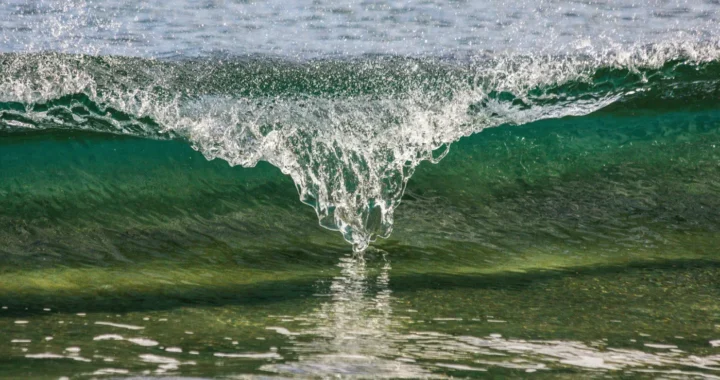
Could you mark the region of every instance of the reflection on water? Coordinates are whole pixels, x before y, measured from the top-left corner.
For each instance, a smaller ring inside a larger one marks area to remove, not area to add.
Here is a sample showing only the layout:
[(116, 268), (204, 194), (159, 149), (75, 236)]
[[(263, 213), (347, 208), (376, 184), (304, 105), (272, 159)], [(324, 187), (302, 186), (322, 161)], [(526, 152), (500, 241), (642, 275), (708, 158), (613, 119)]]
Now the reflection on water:
[(273, 326), (267, 328), (287, 335), (293, 342), (291, 349), (300, 355), (297, 362), (264, 365), (261, 369), (278, 373), (300, 375), (327, 375), (334, 374), (367, 377), (382, 377), (405, 378), (430, 377), (431, 373), (417, 365), (413, 364), (414, 360), (402, 354), (401, 342), (397, 340), (395, 330), (401, 326), (392, 318), (391, 297), (389, 282), (390, 263), (384, 256), (377, 275), (373, 282), (367, 263), (362, 256), (342, 258), (338, 265), (341, 269), (341, 275), (333, 279), (327, 294), (315, 294), (319, 297), (328, 297), (329, 301), (324, 303), (309, 315), (291, 318), (282, 318), (281, 321), (291, 321), (312, 326), (300, 332), (293, 332), (285, 328)]
[[(573, 326), (553, 326), (542, 331), (549, 339), (531, 339), (522, 327), (540, 320), (536, 316), (513, 317), (538, 304), (547, 308), (542, 316), (570, 312), (574, 320), (592, 325), (606, 316), (590, 316), (574, 303), (560, 298), (569, 294), (562, 284), (545, 283), (541, 292), (553, 292), (548, 302), (516, 304), (517, 298), (543, 297), (528, 287), (514, 292), (495, 292), (484, 298), (493, 289), (462, 287), (463, 297), (448, 287), (436, 286), (431, 289), (402, 287), (402, 264), (396, 258), (394, 271), (389, 260), (375, 251), (363, 257), (346, 257), (340, 260), (338, 276), (304, 288), (315, 297), (299, 297), (287, 302), (176, 308), (114, 314), (103, 311), (75, 313), (53, 313), (49, 306), (36, 313), (0, 306), (0, 330), (4, 331), (5, 345), (0, 345), (0, 357), (13, 358), (0, 367), (1, 378), (26, 378), (38, 368), (56, 375), (84, 378), (150, 377), (275, 375), (295, 377), (418, 378), (463, 377), (490, 375), (516, 377), (546, 375), (551, 378), (570, 373), (572, 378), (614, 376), (680, 378), (717, 378), (720, 373), (720, 335), (691, 327), (674, 341), (660, 336), (657, 329), (641, 334), (639, 330), (658, 319), (626, 315), (625, 322), (617, 321), (617, 335), (606, 340), (603, 332), (590, 336), (573, 333)], [(673, 280), (697, 278), (700, 284), (708, 282), (700, 269), (670, 276)], [(683, 304), (671, 297), (675, 313), (685, 304), (699, 311), (698, 302)], [(499, 303), (502, 307), (486, 308), (478, 299)], [(482, 310), (499, 310), (493, 317), (482, 314)], [(623, 282), (641, 284), (658, 277), (641, 277), (642, 282)], [(395, 282), (391, 282), (391, 271), (397, 272)], [(715, 270), (706, 273), (716, 278)], [(658, 296), (647, 290), (642, 294)]]
[[(353, 377), (392, 378), (443, 377), (461, 370), (463, 375), (491, 371), (511, 371), (519, 373), (545, 372), (559, 369), (598, 374), (631, 372), (674, 378), (719, 378), (711, 375), (720, 371), (720, 355), (701, 356), (688, 354), (674, 345), (645, 343), (644, 350), (609, 347), (605, 340), (587, 342), (556, 340), (535, 340), (509, 339), (495, 332), (486, 336), (457, 335), (434, 331), (424, 331), (407, 315), (393, 315), (393, 296), (389, 287), (391, 263), (384, 256), (380, 263), (368, 263), (361, 257), (345, 257), (338, 265), (341, 269), (341, 275), (335, 278), (330, 285), (328, 294), (315, 295), (330, 298), (310, 314), (299, 316), (274, 316), (276, 324), (267, 328), (286, 336), (291, 344), (286, 349), (298, 354), (297, 361), (262, 365), (261, 370), (287, 375), (340, 375)], [(434, 318), (446, 326), (450, 323), (469, 323), (459, 318)], [(376, 274), (371, 269), (375, 266), (379, 267)]]

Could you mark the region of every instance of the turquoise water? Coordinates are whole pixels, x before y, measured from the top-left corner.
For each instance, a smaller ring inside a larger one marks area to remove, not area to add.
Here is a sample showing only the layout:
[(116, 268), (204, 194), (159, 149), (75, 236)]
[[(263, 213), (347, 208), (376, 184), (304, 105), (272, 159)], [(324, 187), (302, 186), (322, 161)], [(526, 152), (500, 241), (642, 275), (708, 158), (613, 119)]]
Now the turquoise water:
[(586, 116), (492, 129), (458, 142), (438, 165), (422, 164), (411, 180), (397, 214), (395, 233), (359, 258), (353, 258), (341, 237), (314, 224), (312, 209), (298, 202), (291, 181), (267, 163), (248, 170), (207, 159), (181, 142), (56, 131), (10, 134), (3, 137), (3, 291), (0, 301), (7, 340), (1, 372), (8, 378), (96, 377), (125, 375), (222, 377), (243, 374), (266, 376), (444, 377), (506, 376), (515, 377), (693, 377), (714, 373), (720, 311), (717, 307), (717, 152), (720, 115), (713, 109), (641, 112), (634, 106), (632, 112), (619, 109)]
[(0, 5), (0, 340), (0, 379), (293, 378), (715, 378), (720, 370), (720, 239), (720, 81), (719, 6), (714, 2), (552, 2), (505, 4), (498, 2), (265, 3), (176, 1), (161, 5), (21, 0)]

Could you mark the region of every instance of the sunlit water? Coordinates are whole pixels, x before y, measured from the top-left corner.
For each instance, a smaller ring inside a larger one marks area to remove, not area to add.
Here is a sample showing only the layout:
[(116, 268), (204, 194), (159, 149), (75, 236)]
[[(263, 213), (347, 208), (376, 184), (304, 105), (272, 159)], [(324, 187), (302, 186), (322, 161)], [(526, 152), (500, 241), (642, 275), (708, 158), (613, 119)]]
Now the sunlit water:
[(720, 21), (718, 1), (360, 2), (295, 2), (195, 1), (144, 2), (10, 0), (0, 7), (0, 379), (158, 378), (653, 378), (720, 378)]
[[(717, 289), (708, 289), (705, 282), (718, 275), (718, 266), (688, 261), (671, 264), (579, 269), (579, 273), (538, 271), (511, 274), (442, 276), (441, 286), (419, 274), (405, 273), (393, 279), (393, 265), (385, 252), (376, 251), (369, 258), (343, 257), (329, 278), (301, 283), (277, 280), (285, 295), (282, 300), (249, 299), (236, 293), (222, 305), (202, 306), (213, 293), (187, 296), (185, 306), (166, 309), (157, 303), (135, 303), (120, 314), (103, 311), (69, 313), (47, 308), (35, 310), (4, 306), (2, 328), (8, 341), (1, 352), (14, 361), (3, 364), (3, 375), (9, 378), (94, 377), (128, 375), (150, 378), (170, 375), (223, 377), (251, 373), (258, 377), (289, 376), (343, 376), (367, 378), (437, 378), (493, 375), (497, 376), (584, 377), (629, 376), (655, 378), (711, 378), (720, 365), (719, 340), (707, 338), (720, 336), (719, 311), (712, 302), (718, 296)], [(92, 300), (82, 306), (93, 309)]]

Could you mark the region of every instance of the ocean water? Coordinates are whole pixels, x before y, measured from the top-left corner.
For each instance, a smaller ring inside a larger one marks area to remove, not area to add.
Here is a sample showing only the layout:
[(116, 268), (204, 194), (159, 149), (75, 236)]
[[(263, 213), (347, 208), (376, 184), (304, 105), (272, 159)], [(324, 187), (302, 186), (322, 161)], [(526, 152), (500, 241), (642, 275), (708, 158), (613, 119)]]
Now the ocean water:
[(0, 4), (0, 365), (0, 379), (463, 378), (617, 378), (710, 379), (720, 377), (720, 4), (716, 1), (323, 1), (188, 1), (146, 2), (6, 0)]

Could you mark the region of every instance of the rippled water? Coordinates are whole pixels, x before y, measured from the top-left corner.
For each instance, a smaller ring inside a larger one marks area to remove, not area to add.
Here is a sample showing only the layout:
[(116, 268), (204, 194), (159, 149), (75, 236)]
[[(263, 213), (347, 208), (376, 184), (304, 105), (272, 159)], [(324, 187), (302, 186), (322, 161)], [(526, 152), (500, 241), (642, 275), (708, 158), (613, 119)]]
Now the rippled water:
[[(4, 200), (1, 317), (3, 337), (1, 374), (8, 378), (32, 378), (172, 375), (205, 378), (244, 375), (260, 376), (443, 377), (501, 376), (694, 378), (711, 376), (718, 370), (720, 329), (717, 277), (717, 160), (712, 160), (717, 145), (718, 115), (713, 112), (697, 112), (692, 131), (683, 112), (667, 114), (659, 125), (655, 116), (640, 117), (619, 131), (603, 114), (586, 120), (580, 134), (573, 119), (489, 130), (462, 142), (440, 164), (420, 167), (398, 212), (396, 233), (359, 258), (348, 256), (349, 246), (315, 225), (312, 210), (296, 201), (291, 181), (264, 164), (248, 170), (205, 159), (180, 142), (72, 136), (17, 135), (6, 136), (1, 150), (10, 193), (19, 185), (36, 189)], [(458, 178), (452, 187), (437, 187), (438, 178)], [(132, 160), (98, 160), (98, 155), (111, 153)], [(508, 153), (521, 159), (506, 160)]]
[(0, 379), (159, 378), (648, 378), (687, 379), (720, 377), (720, 240), (720, 5), (715, 1), (608, 1), (472, 2), (456, 1), (304, 2), (194, 1), (144, 2), (12, 0), (0, 4), (0, 340)]
[[(14, 362), (2, 365), (4, 377), (44, 377), (50, 374), (83, 377), (123, 375), (161, 376), (169, 374), (222, 377), (245, 373), (260, 376), (335, 376), (405, 378), (465, 377), (469, 376), (604, 377), (609, 375), (642, 378), (668, 377), (673, 378), (712, 377), (720, 362), (716, 347), (718, 330), (717, 288), (706, 287), (717, 274), (717, 264), (694, 260), (673, 260), (655, 264), (578, 267), (567, 270), (533, 270), (511, 273), (417, 273), (402, 270), (413, 260), (405, 257), (396, 265), (379, 251), (366, 259), (343, 257), (338, 265), (319, 272), (321, 279), (287, 279), (249, 285), (234, 285), (232, 293), (213, 287), (175, 294), (175, 305), (162, 304), (168, 300), (139, 290), (131, 305), (98, 307), (90, 294), (68, 301), (57, 288), (44, 304), (61, 306), (26, 310), (21, 305), (3, 308), (3, 330), (10, 343), (2, 350)], [(191, 274), (174, 271), (146, 270), (146, 276), (175, 280), (178, 284), (197, 281)], [(210, 267), (207, 272), (217, 277), (231, 275)], [(147, 281), (137, 281), (135, 287), (147, 286)], [(83, 278), (93, 278), (90, 270)], [(115, 292), (105, 290), (106, 298)]]
[(52, 50), (108, 54), (179, 57), (218, 53), (243, 54), (276, 54), (301, 58), (322, 55), (356, 55), (369, 54), (426, 55), (512, 51), (522, 53), (542, 51), (583, 50), (590, 51), (615, 44), (654, 43), (677, 39), (694, 39), (716, 38), (718, 34), (718, 4), (712, 0), (682, 1), (567, 1), (563, 0), (541, 1), (378, 1), (230, 1), (217, 0), (199, 1), (176, 0), (151, 4), (140, 1), (115, 2), (104, 0), (42, 1), (8, 0), (0, 10), (0, 16), (5, 22), (2, 28), (1, 51)]

